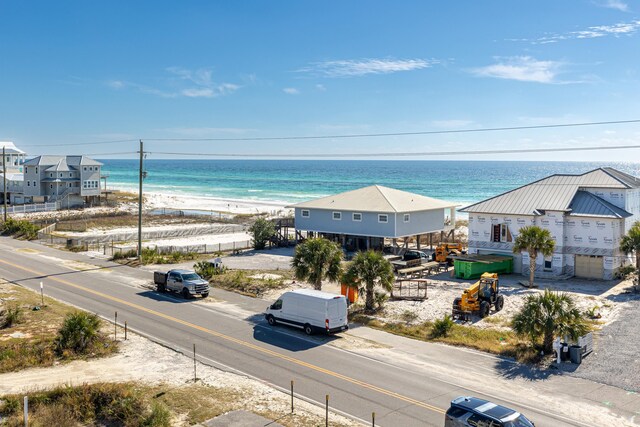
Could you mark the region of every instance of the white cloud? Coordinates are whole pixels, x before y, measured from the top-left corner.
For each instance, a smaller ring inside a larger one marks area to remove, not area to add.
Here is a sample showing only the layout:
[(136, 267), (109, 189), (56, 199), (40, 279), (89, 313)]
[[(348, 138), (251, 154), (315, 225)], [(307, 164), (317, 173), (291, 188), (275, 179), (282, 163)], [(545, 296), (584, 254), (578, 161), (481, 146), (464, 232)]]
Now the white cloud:
[(318, 91), (322, 91), (322, 92), (326, 91), (326, 87), (322, 84), (316, 84), (315, 87)]
[(629, 5), (624, 2), (620, 0), (607, 0), (603, 3), (598, 4), (603, 7), (608, 8), (615, 9), (623, 12), (627, 12), (629, 10), (628, 6)]
[(540, 61), (528, 56), (519, 56), (501, 59), (495, 64), (483, 67), (476, 68), (470, 71), (477, 76), (541, 83), (556, 83), (556, 79), (561, 63), (554, 61)]
[(112, 88), (116, 89), (120, 89), (125, 87), (125, 83), (123, 81), (117, 80), (112, 80), (107, 82), (107, 85)]
[(534, 44), (544, 44), (555, 43), (566, 40), (583, 39), (590, 39), (606, 37), (620, 37), (624, 35), (631, 36), (640, 30), (640, 20), (633, 20), (635, 21), (616, 23), (618, 24), (595, 26), (587, 27), (586, 29), (564, 33), (554, 33), (533, 39), (512, 39), (512, 41), (521, 41), (530, 42)]
[(386, 74), (404, 71), (409, 71), (428, 68), (440, 62), (436, 60), (414, 59), (401, 60), (393, 59), (359, 59), (357, 60), (338, 60), (313, 63), (308, 66), (298, 70), (298, 72), (327, 77), (353, 77), (362, 76), (370, 74)]
[(296, 95), (300, 94), (300, 91), (296, 88), (290, 87), (288, 87), (283, 89), (283, 92), (290, 95)]
[(167, 78), (161, 79), (168, 88), (162, 89), (133, 82), (129, 82), (120, 80), (112, 80), (107, 82), (107, 86), (116, 89), (121, 89), (129, 87), (144, 93), (155, 95), (160, 97), (169, 98), (185, 97), (192, 98), (213, 98), (233, 93), (241, 87), (232, 83), (217, 83), (213, 81), (212, 70), (208, 68), (203, 68), (192, 70), (181, 67), (170, 67), (165, 70), (171, 75)]

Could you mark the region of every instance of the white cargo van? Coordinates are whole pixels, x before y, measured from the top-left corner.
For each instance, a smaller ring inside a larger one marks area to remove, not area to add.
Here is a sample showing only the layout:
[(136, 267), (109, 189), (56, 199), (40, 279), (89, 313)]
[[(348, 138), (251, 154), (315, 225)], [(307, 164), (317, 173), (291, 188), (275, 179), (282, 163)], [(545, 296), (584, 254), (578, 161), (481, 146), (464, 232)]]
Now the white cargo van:
[(348, 330), (347, 311), (347, 302), (345, 296), (314, 290), (302, 289), (284, 293), (278, 300), (266, 309), (265, 317), (270, 325), (281, 323), (301, 328), (309, 335), (317, 331), (332, 333)]

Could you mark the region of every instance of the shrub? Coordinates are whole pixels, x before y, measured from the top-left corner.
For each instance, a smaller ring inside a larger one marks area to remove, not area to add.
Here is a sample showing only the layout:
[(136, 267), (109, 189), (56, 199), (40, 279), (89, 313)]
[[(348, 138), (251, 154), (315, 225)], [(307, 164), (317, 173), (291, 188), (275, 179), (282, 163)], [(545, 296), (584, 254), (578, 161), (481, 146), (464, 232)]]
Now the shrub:
[(153, 402), (151, 406), (151, 413), (142, 421), (141, 426), (148, 427), (169, 427), (171, 424), (171, 414), (169, 410), (165, 406), (158, 402)]
[(100, 331), (101, 321), (97, 315), (79, 311), (77, 312), (68, 314), (65, 318), (55, 340), (56, 353), (62, 355), (66, 351), (70, 351), (77, 354), (85, 354), (100, 338)]
[(114, 252), (112, 258), (112, 260), (117, 260), (131, 258), (137, 257), (137, 250), (133, 249), (123, 252)]
[(446, 337), (454, 326), (454, 322), (451, 317), (451, 316), (447, 314), (442, 319), (438, 319), (434, 321), (431, 332), (431, 336), (434, 338)]
[(382, 309), (384, 305), (388, 300), (389, 299), (389, 295), (384, 292), (375, 291), (374, 295), (374, 299), (376, 306), (378, 310)]
[(16, 324), (21, 323), (23, 315), (22, 308), (19, 306), (15, 305), (13, 306), (9, 306), (5, 309), (0, 312), (0, 329), (9, 328)]
[(36, 225), (26, 220), (16, 220), (12, 218), (8, 218), (0, 227), (2, 234), (25, 238), (25, 239), (32, 240), (37, 238), (38, 228)]
[(630, 275), (634, 273), (636, 269), (635, 266), (631, 265), (625, 265), (615, 270), (614, 277), (617, 279), (627, 279)]
[(263, 218), (259, 218), (250, 226), (249, 231), (253, 236), (253, 242), (255, 250), (260, 250), (265, 248), (267, 243), (275, 234), (275, 227), (273, 222)]
[(401, 313), (400, 317), (405, 323), (409, 324), (414, 322), (418, 317), (417, 313), (414, 312), (416, 311), (409, 310), (405, 310)]
[(226, 270), (224, 266), (220, 268), (216, 267), (213, 263), (206, 261), (200, 261), (195, 263), (193, 267), (195, 272), (200, 276), (206, 280), (210, 280), (213, 276), (221, 274)]

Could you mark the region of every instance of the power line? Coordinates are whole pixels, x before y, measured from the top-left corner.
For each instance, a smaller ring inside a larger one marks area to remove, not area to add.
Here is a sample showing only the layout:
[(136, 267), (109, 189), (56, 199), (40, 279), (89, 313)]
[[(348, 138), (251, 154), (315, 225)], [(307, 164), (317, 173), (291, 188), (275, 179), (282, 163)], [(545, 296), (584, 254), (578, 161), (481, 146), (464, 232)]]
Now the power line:
[(608, 150), (639, 149), (640, 145), (622, 145), (620, 146), (603, 146), (581, 147), (543, 148), (521, 149), (483, 150), (451, 151), (415, 152), (397, 152), (375, 153), (317, 153), (311, 154), (307, 153), (281, 154), (249, 153), (245, 154), (231, 153), (203, 153), (169, 152), (153, 151), (149, 154), (173, 155), (178, 156), (199, 156), (222, 157), (235, 157), (296, 158), (317, 158), (340, 157), (377, 157), (444, 156), (503, 154), (534, 153), (555, 152), (566, 152), (589, 151)]
[(537, 125), (504, 127), (463, 129), (432, 131), (402, 132), (386, 133), (358, 134), (318, 135), (289, 136), (277, 137), (252, 137), (230, 138), (142, 138), (146, 141), (262, 141), (285, 140), (335, 139), (342, 138), (382, 137), (399, 136), (433, 135), (442, 134), (470, 133), (536, 129), (572, 127), (606, 125), (610, 125), (640, 123), (640, 119), (634, 119), (632, 120), (626, 120), (572, 123), (560, 124)]

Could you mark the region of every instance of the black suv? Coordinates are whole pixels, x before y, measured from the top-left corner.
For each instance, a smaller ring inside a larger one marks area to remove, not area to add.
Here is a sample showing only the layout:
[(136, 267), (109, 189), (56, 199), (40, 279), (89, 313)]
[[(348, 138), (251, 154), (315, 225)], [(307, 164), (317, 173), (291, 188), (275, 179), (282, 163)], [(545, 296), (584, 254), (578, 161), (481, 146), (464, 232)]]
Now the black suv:
[(523, 415), (516, 411), (490, 402), (485, 400), (473, 397), (465, 397), (461, 396), (451, 401), (451, 407), (446, 411), (444, 427), (534, 427), (534, 423), (530, 421)]
[(422, 263), (423, 262), (426, 262), (430, 260), (430, 257), (425, 253), (421, 251), (415, 250), (408, 250), (403, 256), (402, 260), (405, 261), (420, 259)]

